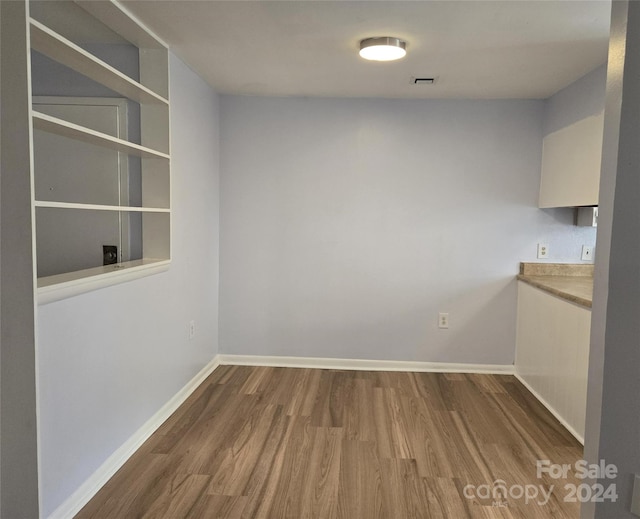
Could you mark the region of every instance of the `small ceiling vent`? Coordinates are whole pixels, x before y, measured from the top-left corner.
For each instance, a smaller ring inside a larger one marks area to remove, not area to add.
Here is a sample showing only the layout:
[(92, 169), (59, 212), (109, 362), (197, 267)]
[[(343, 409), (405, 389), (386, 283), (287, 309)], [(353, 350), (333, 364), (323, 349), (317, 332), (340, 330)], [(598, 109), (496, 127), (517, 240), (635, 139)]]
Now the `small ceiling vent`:
[(415, 77), (413, 78), (412, 79), (412, 83), (418, 85), (432, 85), (436, 82), (436, 78), (432, 77), (421, 77), (419, 78)]

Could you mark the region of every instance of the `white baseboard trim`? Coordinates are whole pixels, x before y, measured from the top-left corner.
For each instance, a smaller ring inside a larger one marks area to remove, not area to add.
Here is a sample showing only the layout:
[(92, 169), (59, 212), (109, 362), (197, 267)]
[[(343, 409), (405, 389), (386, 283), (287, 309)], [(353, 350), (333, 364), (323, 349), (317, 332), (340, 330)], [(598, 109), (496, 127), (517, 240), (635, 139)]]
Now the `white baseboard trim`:
[(47, 519), (72, 519), (133, 454), (177, 409), (213, 371), (216, 367), (220, 366), (219, 356), (216, 356), (141, 427), (120, 447), (66, 500), (50, 515)]
[(434, 372), (457, 373), (474, 373), (514, 375), (553, 416), (584, 446), (584, 439), (533, 387), (516, 372), (514, 365), (500, 365), (403, 361), (395, 361), (352, 359), (318, 358), (310, 357), (262, 356), (221, 354), (218, 357), (221, 365), (235, 365), (281, 367), (329, 369), (379, 371)]
[(533, 395), (541, 404), (547, 408), (547, 409), (567, 430), (571, 434), (584, 446), (584, 437), (578, 433), (540, 394), (518, 373), (514, 371), (515, 376)]
[(302, 357), (269, 356), (219, 354), (219, 360), (221, 365), (235, 365), (258, 366), (305, 368), (352, 370), (424, 372), (469, 373), (504, 374), (514, 374), (514, 365), (496, 365), (407, 361), (348, 359)]

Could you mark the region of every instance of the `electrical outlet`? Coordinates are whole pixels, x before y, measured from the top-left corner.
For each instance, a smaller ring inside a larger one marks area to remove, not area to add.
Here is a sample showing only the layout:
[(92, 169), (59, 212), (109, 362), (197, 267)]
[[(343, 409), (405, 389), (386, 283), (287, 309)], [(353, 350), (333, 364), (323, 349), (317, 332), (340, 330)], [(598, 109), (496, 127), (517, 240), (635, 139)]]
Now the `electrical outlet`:
[(591, 246), (584, 245), (582, 246), (582, 250), (581, 259), (584, 261), (591, 261), (593, 258), (593, 247)]
[(117, 246), (113, 245), (103, 245), (103, 266), (109, 265), (116, 264), (118, 263), (118, 250)]
[(538, 244), (537, 253), (537, 258), (540, 259), (544, 259), (548, 257), (549, 253), (549, 245), (540, 243)]
[(449, 314), (440, 312), (438, 315), (438, 328), (443, 329), (448, 329), (449, 327)]
[(195, 323), (194, 319), (189, 322), (189, 329), (188, 333), (189, 337), (189, 340), (192, 340), (195, 336), (196, 332)]

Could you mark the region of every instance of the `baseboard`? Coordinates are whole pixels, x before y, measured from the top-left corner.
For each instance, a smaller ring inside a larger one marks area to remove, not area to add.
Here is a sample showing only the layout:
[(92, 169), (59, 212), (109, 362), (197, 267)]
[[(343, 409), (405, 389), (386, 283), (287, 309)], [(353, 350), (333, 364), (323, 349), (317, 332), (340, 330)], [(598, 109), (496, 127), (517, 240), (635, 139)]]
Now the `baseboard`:
[(514, 365), (500, 365), (478, 364), (400, 361), (367, 360), (361, 359), (347, 359), (299, 357), (237, 355), (222, 354), (218, 356), (220, 365), (237, 365), (328, 369), (379, 371), (434, 372), (457, 373), (475, 373), (513, 375), (524, 385), (541, 404), (545, 406), (560, 423), (584, 446), (584, 439), (549, 403), (516, 372)]
[(584, 446), (584, 437), (578, 433), (540, 394), (518, 373), (514, 372), (515, 377), (530, 391), (533, 395), (567, 430), (571, 434)]
[(220, 364), (219, 357), (216, 356), (141, 427), (119, 448), (64, 502), (50, 515), (47, 519), (72, 519), (87, 503), (122, 466), (133, 454), (193, 392), (211, 373)]
[(262, 356), (219, 354), (219, 360), (221, 365), (238, 365), (306, 368), (351, 370), (384, 371), (431, 372), (464, 373), (509, 374), (514, 374), (514, 365), (499, 365), (431, 362), (351, 359), (320, 358), (308, 357)]

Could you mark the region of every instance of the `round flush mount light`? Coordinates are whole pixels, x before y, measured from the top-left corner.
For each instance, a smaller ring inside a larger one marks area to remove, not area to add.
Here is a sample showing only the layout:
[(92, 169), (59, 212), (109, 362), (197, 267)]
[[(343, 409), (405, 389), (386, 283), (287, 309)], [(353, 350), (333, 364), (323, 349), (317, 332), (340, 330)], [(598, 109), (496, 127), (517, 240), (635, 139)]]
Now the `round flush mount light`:
[(377, 37), (364, 39), (360, 43), (360, 49), (359, 53), (362, 58), (375, 61), (391, 61), (403, 58), (406, 54), (406, 42), (398, 38), (392, 37)]

